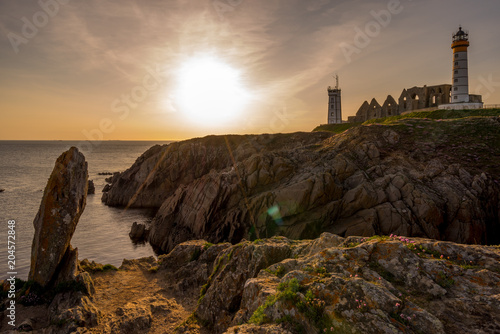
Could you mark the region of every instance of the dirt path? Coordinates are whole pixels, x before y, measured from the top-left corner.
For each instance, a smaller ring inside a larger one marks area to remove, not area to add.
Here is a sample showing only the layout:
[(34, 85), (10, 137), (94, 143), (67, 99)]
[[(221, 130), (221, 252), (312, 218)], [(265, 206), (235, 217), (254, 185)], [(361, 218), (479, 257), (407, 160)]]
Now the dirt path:
[(134, 265), (118, 271), (109, 271), (92, 275), (96, 292), (93, 299), (93, 303), (101, 313), (99, 326), (88, 330), (92, 333), (147, 333), (151, 334), (162, 333), (173, 333), (174, 328), (187, 319), (197, 306), (194, 300), (177, 296), (174, 287), (170, 286), (161, 273), (153, 273), (140, 266)]

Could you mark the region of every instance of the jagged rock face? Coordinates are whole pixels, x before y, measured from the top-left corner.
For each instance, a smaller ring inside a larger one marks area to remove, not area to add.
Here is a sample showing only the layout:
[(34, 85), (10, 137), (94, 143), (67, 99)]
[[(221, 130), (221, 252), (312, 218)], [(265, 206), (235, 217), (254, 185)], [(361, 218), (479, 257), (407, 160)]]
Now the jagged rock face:
[(213, 333), (243, 333), (268, 333), (271, 325), (276, 332), (307, 333), (430, 333), (477, 332), (492, 333), (500, 331), (500, 249), (496, 247), (463, 245), (426, 239), (400, 237), (344, 238), (325, 233), (315, 241), (293, 241), (281, 237), (238, 244), (222, 251), (215, 261), (214, 270), (194, 315)]
[(167, 197), (172, 195), (180, 185), (188, 184), (213, 170), (219, 171), (233, 165), (232, 159), (239, 161), (245, 159), (262, 150), (277, 149), (310, 143), (329, 137), (329, 134), (321, 133), (312, 134), (298, 133), (293, 135), (231, 136), (211, 136), (174, 143), (163, 146), (156, 145), (139, 157), (132, 167), (123, 173), (114, 175), (111, 180), (112, 186), (103, 194), (102, 201), (108, 205), (115, 206), (146, 207), (159, 208)]
[[(85, 207), (88, 184), (87, 164), (83, 155), (74, 147), (61, 155), (57, 160), (53, 171), (47, 183), (39, 210), (34, 221), (35, 233), (33, 238), (31, 264), (29, 278), (44, 286), (58, 279), (74, 278), (77, 273), (76, 263), (77, 259), (76, 251), (72, 250), (70, 246), (70, 240), (76, 228), (79, 219)], [(64, 277), (58, 277), (60, 271)], [(61, 264), (64, 257), (65, 263)]]
[(105, 199), (108, 204), (146, 203), (160, 208), (151, 226), (150, 243), (160, 251), (168, 252), (176, 245), (189, 239), (205, 239), (214, 243), (222, 241), (238, 242), (243, 238), (269, 237), (278, 234), (293, 238), (313, 238), (326, 231), (344, 236), (355, 235), (394, 234), (468, 243), (496, 244), (500, 242), (500, 174), (498, 157), (500, 153), (500, 122), (498, 117), (456, 120), (443, 122), (427, 120), (408, 120), (396, 125), (376, 125), (353, 128), (340, 135), (311, 133), (269, 136), (229, 136), (230, 152), (223, 137), (209, 137), (151, 149), (115, 181)]

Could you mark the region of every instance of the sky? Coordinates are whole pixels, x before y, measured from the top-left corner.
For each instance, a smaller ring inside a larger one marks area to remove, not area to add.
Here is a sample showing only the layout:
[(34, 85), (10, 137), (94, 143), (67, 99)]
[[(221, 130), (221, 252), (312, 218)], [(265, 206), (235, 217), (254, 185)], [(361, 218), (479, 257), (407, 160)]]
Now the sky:
[[(178, 140), (214, 134), (268, 133), (306, 131), (326, 122), (328, 102), (327, 87), (335, 85), (334, 75), (338, 74), (342, 96), (343, 119), (354, 115), (363, 102), (375, 97), (381, 105), (390, 93), (396, 100), (404, 88), (427, 85), (451, 84), (452, 62), (451, 37), (461, 24), (470, 34), (469, 63), (470, 94), (482, 94), (485, 104), (500, 104), (500, 1), (496, 0), (206, 0), (199, 1), (177, 0), (51, 0), (29, 1), (0, 0), (0, 140)], [(203, 66), (208, 61), (217, 73), (207, 76)], [(211, 95), (223, 92), (225, 101), (212, 100)]]

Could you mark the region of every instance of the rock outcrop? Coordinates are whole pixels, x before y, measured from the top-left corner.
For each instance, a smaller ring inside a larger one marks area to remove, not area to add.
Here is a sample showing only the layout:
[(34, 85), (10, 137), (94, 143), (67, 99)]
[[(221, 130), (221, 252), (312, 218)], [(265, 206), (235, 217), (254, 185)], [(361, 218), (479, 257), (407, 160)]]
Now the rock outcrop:
[(73, 146), (71, 149), (61, 155), (57, 160), (53, 171), (47, 183), (39, 210), (33, 223), (35, 230), (32, 247), (32, 253), (29, 280), (33, 280), (42, 286), (46, 286), (58, 280), (69, 280), (75, 278), (77, 263), (77, 252), (71, 248), (70, 242), (80, 217), (85, 207), (88, 187), (88, 179), (87, 164), (83, 155)]
[[(471, 246), (425, 239), (392, 236), (367, 238), (355, 237), (343, 238), (326, 233), (314, 241), (294, 241), (280, 237), (254, 242), (244, 242), (221, 251), (207, 285), (202, 291), (195, 318), (213, 333), (240, 333), (240, 328), (249, 333), (268, 333), (269, 324), (281, 327), (274, 332), (306, 333), (335, 333), (339, 332), (360, 333), (434, 333), (472, 332), (493, 333), (500, 331), (500, 251), (499, 247)], [(187, 326), (179, 332), (190, 333)]]
[(454, 120), (407, 119), (388, 125), (358, 126), (338, 135), (327, 133), (305, 133), (251, 136), (206, 137), (152, 148), (142, 155), (130, 169), (115, 177), (109, 191), (103, 194), (103, 201), (109, 205), (155, 207), (159, 209), (152, 223), (149, 240), (157, 250), (168, 253), (176, 245), (189, 239), (204, 239), (213, 243), (228, 241), (234, 244), (245, 238), (254, 239), (279, 234), (295, 239), (313, 238), (326, 231), (343, 236), (357, 235), (394, 234), (429, 238), (465, 243), (495, 244), (500, 242), (500, 175), (499, 162), (500, 117), (480, 117)]
[(134, 222), (131, 227), (131, 231), (129, 232), (129, 236), (133, 242), (143, 242), (148, 239), (147, 238), (149, 234), (149, 229), (147, 229), (146, 225), (141, 223)]
[(87, 195), (91, 195), (95, 194), (95, 186), (93, 180), (88, 180), (88, 188)]

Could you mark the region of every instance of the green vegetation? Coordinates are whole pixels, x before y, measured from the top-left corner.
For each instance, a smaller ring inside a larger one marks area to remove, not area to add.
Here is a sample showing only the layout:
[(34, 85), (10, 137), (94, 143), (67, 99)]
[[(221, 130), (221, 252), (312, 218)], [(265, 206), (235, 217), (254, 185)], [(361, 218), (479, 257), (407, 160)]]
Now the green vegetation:
[(406, 247), (412, 251), (414, 253), (421, 258), (430, 258), (443, 259), (442, 254), (436, 251), (432, 250), (426, 248), (421, 245), (416, 246), (415, 244), (407, 244)]
[(110, 264), (106, 264), (102, 267), (102, 271), (106, 272), (107, 271), (116, 271), (120, 270), (116, 267)]
[(295, 278), (288, 281), (283, 282), (278, 285), (277, 289), (279, 293), (275, 295), (269, 295), (263, 305), (259, 306), (249, 320), (249, 323), (259, 324), (268, 323), (269, 321), (265, 315), (265, 311), (270, 307), (274, 305), (277, 301), (281, 300), (285, 300), (293, 302), (298, 299), (297, 293), (300, 289), (299, 281)]
[(455, 281), (450, 277), (443, 272), (439, 272), (436, 279), (436, 283), (438, 284), (442, 287), (446, 289), (452, 287), (455, 283)]
[(159, 267), (157, 266), (154, 266), (150, 267), (148, 271), (152, 273), (156, 273), (159, 269)]
[(286, 269), (282, 266), (278, 266), (275, 271), (272, 270), (268, 268), (263, 270), (273, 275), (276, 275), (277, 277), (282, 278), (286, 273)]
[(326, 277), (330, 275), (325, 267), (312, 267), (308, 266), (304, 268), (304, 272), (305, 271), (311, 274), (314, 274), (320, 277)]
[(355, 127), (360, 125), (363, 123), (343, 123), (341, 124), (327, 124), (321, 125), (315, 128), (313, 131), (318, 132), (324, 131), (325, 132), (331, 132), (337, 134), (339, 134), (353, 127)]
[(312, 131), (320, 131), (331, 132), (337, 134), (339, 134), (351, 128), (362, 125), (379, 124), (391, 124), (402, 120), (413, 119), (427, 119), (436, 120), (459, 119), (470, 117), (481, 117), (500, 116), (500, 109), (479, 109), (475, 110), (450, 110), (418, 111), (412, 112), (407, 114), (374, 119), (369, 120), (363, 123), (353, 123), (331, 124), (325, 124), (317, 127)]
[(83, 270), (89, 272), (94, 273), (99, 272), (116, 271), (120, 270), (118, 268), (110, 264), (100, 265), (102, 264), (97, 264), (94, 262), (87, 264), (82, 264), (81, 266)]
[(453, 119), (459, 119), (469, 117), (499, 116), (500, 116), (500, 109), (478, 109), (476, 110), (445, 110), (423, 111), (421, 112), (417, 111), (406, 114), (382, 118), (374, 119), (369, 120), (363, 123), (363, 125), (374, 124), (388, 124), (393, 123), (397, 121), (408, 119), (422, 119), (424, 118), (436, 120)]
[[(81, 292), (85, 293), (88, 291), (82, 282), (70, 281), (60, 283), (54, 287), (43, 287), (35, 281), (26, 281), (19, 279), (15, 279), (15, 288), (16, 299), (21, 304), (25, 306), (31, 306), (51, 303), (55, 296), (60, 293), (71, 292)], [(0, 305), (4, 305), (3, 301), (8, 297), (7, 292), (0, 294)]]
[(200, 248), (195, 248), (194, 252), (191, 255), (190, 262), (198, 260), (201, 255), (202, 251)]
[(390, 239), (390, 237), (388, 236), (383, 236), (375, 235), (373, 236), (368, 238), (363, 241), (363, 242), (375, 240), (378, 241), (385, 241)]
[[(198, 300), (198, 304), (200, 304), (204, 298), (207, 291), (211, 284), (213, 279), (219, 270), (220, 267), (224, 258), (223, 256), (219, 256), (216, 264), (212, 271), (212, 272), (206, 283), (203, 285), (200, 291), (200, 296)], [(228, 262), (230, 258), (230, 254), (232, 257), (232, 249), (231, 252), (228, 256)]]
[(203, 250), (206, 250), (213, 246), (215, 244), (208, 242), (206, 242), (203, 247)]
[[(277, 301), (293, 304), (301, 314), (313, 324), (318, 329), (330, 328), (333, 322), (324, 314), (325, 306), (325, 302), (319, 298), (316, 297), (313, 291), (302, 286), (295, 277), (288, 281), (280, 283), (277, 288), (278, 294), (268, 296), (265, 303), (257, 308), (251, 317), (249, 323), (259, 324), (268, 323), (272, 320), (266, 316), (266, 310), (274, 305)], [(295, 332), (299, 333), (303, 331), (303, 326), (291, 317), (287, 316), (274, 321), (279, 324), (287, 324), (293, 328)], [(303, 293), (302, 297), (298, 293)]]

